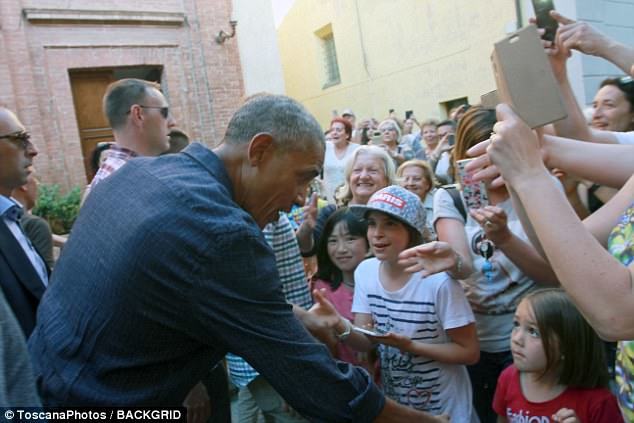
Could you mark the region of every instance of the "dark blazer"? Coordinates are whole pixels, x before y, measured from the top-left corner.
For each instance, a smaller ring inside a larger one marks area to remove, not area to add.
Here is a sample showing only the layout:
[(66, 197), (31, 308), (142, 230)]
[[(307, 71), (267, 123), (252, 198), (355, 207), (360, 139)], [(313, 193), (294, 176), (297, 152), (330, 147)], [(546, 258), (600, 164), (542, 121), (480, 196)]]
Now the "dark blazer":
[(52, 269), (54, 265), (53, 248), (53, 240), (51, 228), (48, 222), (44, 219), (26, 212), (21, 219), (21, 224), (27, 236), (30, 240), (36, 250), (44, 260), (48, 268)]
[(7, 301), (15, 315), (26, 338), (30, 335), (35, 325), (37, 307), (44, 292), (45, 287), (40, 278), (23, 249), (3, 220), (0, 218), (0, 284)]

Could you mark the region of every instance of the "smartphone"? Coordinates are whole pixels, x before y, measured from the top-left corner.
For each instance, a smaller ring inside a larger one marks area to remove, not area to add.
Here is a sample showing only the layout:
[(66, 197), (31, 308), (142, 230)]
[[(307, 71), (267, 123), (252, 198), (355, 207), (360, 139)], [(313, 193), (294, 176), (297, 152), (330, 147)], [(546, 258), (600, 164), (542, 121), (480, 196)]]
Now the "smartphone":
[(352, 330), (359, 333), (374, 337), (385, 337), (387, 334), (387, 332), (380, 330), (376, 328), (371, 329), (367, 329), (359, 327), (353, 326)]
[(405, 112), (405, 120), (409, 119), (413, 114), (413, 110), (409, 110)]
[(373, 130), (371, 133), (370, 138), (370, 144), (375, 145), (382, 145), (383, 143), (383, 136), (381, 131), (377, 130)]
[(447, 140), (449, 146), (453, 146), (455, 143), (455, 135), (453, 134), (448, 134), (447, 137), (448, 137)]
[(465, 168), (468, 163), (475, 159), (465, 159), (456, 161), (459, 181), (464, 200), (468, 209), (479, 209), (489, 204), (488, 194), (484, 182), (477, 182), (473, 181), (472, 176), (466, 172)]
[(554, 8), (553, 0), (532, 0), (534, 10), (538, 27), (545, 29), (545, 34), (541, 37), (545, 40), (550, 41), (554, 41), (558, 26), (558, 22), (550, 16), (550, 11), (555, 9)]

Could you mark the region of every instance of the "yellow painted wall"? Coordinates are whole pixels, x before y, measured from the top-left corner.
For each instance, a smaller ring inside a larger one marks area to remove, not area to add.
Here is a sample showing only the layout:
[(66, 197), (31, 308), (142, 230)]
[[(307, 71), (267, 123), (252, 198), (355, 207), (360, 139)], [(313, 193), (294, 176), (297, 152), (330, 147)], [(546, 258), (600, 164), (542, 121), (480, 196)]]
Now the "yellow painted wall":
[[(429, 117), (445, 118), (444, 110), (439, 103), (466, 96), (471, 104), (479, 103), (480, 95), (495, 88), (490, 62), (493, 43), (503, 38), (508, 30), (513, 30), (516, 18), (515, 2), (511, 0), (297, 0), (278, 28), (278, 38), (287, 95), (298, 99), (326, 126), (334, 109), (352, 108), (358, 118), (373, 116), (380, 119), (386, 116), (389, 108), (394, 108), (399, 117), (412, 108), (419, 120)], [(328, 24), (332, 24), (341, 79), (340, 84), (322, 90), (323, 70), (320, 41), (314, 33)]]

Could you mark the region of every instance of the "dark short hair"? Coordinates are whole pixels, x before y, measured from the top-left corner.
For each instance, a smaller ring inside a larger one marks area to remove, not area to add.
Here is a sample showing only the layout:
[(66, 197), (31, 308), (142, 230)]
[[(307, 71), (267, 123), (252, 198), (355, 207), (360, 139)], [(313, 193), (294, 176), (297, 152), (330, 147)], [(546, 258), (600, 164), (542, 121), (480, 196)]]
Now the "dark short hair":
[(555, 370), (558, 377), (558, 383), (567, 386), (578, 388), (594, 388), (607, 386), (609, 377), (605, 364), (605, 351), (602, 342), (596, 333), (581, 314), (564, 291), (560, 289), (553, 288), (535, 291), (526, 295), (524, 299), (530, 303), (540, 334), (546, 357), (547, 364), (543, 375)]
[(339, 117), (336, 117), (331, 120), (330, 124), (331, 128), (333, 123), (341, 123), (344, 127), (345, 132), (348, 140), (351, 138), (353, 129), (352, 130), (352, 126), (349, 121), (343, 118)]
[(126, 78), (111, 83), (107, 88), (103, 100), (103, 110), (108, 121), (112, 129), (118, 129), (124, 126), (127, 120), (127, 116), (132, 105), (142, 103), (146, 98), (150, 89), (155, 89), (160, 91), (160, 85), (156, 83), (148, 81), (132, 78)]
[(300, 103), (286, 96), (263, 93), (254, 95), (246, 99), (242, 106), (235, 112), (229, 123), (224, 136), (224, 141), (228, 144), (236, 144), (249, 143), (258, 133), (267, 133), (271, 135), (276, 145), (280, 146), (282, 151), (295, 150), (308, 150), (317, 144), (323, 149), (325, 145), (324, 135), (318, 122)]
[(328, 240), (338, 222), (344, 222), (350, 235), (364, 238), (369, 249), (367, 241), (367, 222), (363, 219), (361, 219), (354, 214), (346, 207), (342, 207), (334, 212), (327, 220), (325, 224), (317, 245), (317, 253), (318, 269), (315, 276), (329, 283), (333, 291), (337, 289), (342, 282), (343, 277), (340, 269), (335, 266), (328, 253)]
[(634, 111), (634, 82), (630, 76), (624, 76), (626, 77), (614, 78), (608, 78), (602, 81), (599, 88), (602, 88), (606, 86), (611, 85), (616, 87), (623, 92), (624, 95), (630, 106), (630, 112)]
[(454, 120), (450, 119), (447, 119), (442, 121), (437, 124), (437, 127), (446, 126), (451, 126), (454, 130), (456, 127), (456, 123)]
[(91, 169), (95, 174), (99, 169), (99, 164), (101, 156), (103, 152), (110, 149), (113, 143), (107, 142), (101, 142), (103, 143), (98, 143), (92, 151), (90, 155), (90, 163)]

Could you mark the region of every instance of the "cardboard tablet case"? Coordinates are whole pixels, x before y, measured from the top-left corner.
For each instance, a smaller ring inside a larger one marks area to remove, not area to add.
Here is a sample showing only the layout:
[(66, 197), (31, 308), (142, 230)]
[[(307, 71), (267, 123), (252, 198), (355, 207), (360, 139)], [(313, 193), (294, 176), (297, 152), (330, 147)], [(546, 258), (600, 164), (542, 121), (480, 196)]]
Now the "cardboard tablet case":
[(481, 98), (481, 103), (482, 107), (491, 109), (495, 109), (496, 107), (500, 102), (497, 90), (494, 90), (489, 92), (482, 95)]
[(567, 117), (567, 113), (563, 103), (558, 85), (536, 29), (535, 25), (529, 25), (511, 34), (494, 45), (494, 50), (491, 57), (497, 88), (498, 101), (510, 104), (518, 115), (532, 128), (539, 127)]

